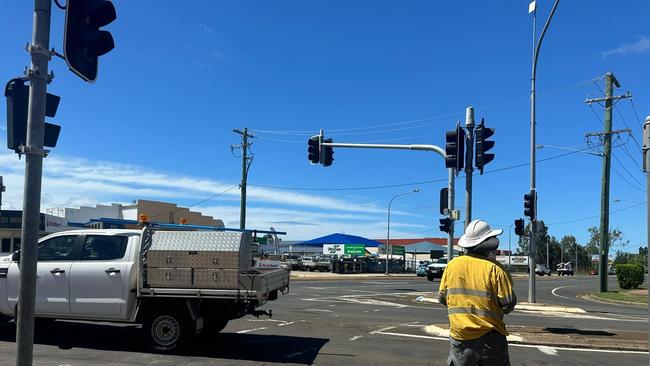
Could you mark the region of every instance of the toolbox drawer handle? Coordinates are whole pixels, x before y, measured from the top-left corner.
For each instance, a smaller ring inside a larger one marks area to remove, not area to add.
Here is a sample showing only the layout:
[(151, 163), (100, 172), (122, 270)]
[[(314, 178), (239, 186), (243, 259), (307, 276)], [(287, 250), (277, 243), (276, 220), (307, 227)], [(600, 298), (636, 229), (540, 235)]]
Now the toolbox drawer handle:
[(173, 260), (171, 256), (167, 256), (165, 260), (165, 261), (167, 264), (171, 264)]
[(212, 279), (213, 281), (217, 281), (219, 280), (219, 276), (218, 273), (212, 273)]

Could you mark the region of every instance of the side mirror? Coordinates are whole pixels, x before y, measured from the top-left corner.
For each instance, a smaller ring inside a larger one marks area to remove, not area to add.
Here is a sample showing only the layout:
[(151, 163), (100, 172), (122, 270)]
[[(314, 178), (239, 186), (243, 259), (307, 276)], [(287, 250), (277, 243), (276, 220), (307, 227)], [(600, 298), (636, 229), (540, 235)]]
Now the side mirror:
[(12, 261), (19, 262), (20, 262), (20, 250), (17, 250), (13, 252), (12, 257)]

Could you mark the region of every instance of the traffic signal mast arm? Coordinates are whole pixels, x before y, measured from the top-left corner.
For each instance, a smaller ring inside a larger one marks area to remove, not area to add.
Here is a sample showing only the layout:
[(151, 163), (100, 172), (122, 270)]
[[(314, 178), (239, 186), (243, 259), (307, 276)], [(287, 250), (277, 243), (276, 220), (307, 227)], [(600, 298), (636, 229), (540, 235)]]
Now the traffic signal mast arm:
[(443, 149), (435, 145), (407, 145), (385, 144), (364, 144), (346, 143), (322, 142), (321, 145), (327, 147), (355, 148), (385, 149), (413, 150), (432, 151), (438, 154), (444, 158), (446, 157), (445, 152)]

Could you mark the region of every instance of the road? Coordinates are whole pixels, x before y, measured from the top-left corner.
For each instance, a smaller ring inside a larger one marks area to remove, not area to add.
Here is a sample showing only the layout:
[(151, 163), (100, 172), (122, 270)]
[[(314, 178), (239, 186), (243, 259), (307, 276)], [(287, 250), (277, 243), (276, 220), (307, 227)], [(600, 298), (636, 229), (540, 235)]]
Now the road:
[[(146, 352), (140, 338), (138, 326), (118, 324), (57, 321), (36, 330), (34, 365), (178, 365), (266, 365), (281, 364), (304, 365), (445, 365), (449, 345), (446, 339), (429, 335), (423, 330), (426, 325), (446, 323), (446, 309), (440, 305), (412, 301), (418, 296), (432, 291), (438, 285), (421, 278), (403, 280), (333, 281), (293, 281), (291, 292), (265, 307), (273, 309), (275, 316), (271, 319), (245, 318), (231, 322), (222, 333), (213, 339), (198, 341), (182, 355), (159, 355)], [(596, 290), (596, 278), (576, 277), (538, 278), (538, 302), (579, 307), (590, 311), (586, 314), (552, 315), (517, 311), (505, 317), (508, 326), (534, 326), (552, 328), (559, 334), (581, 334), (593, 332), (614, 337), (624, 331), (648, 331), (647, 309), (597, 303), (581, 299), (577, 295)], [(557, 347), (541, 347), (510, 344), (512, 365), (557, 365), (561, 360), (564, 365), (622, 365), (647, 364), (649, 354), (574, 348), (573, 344)], [(15, 327), (10, 323), (0, 327), (0, 365), (13, 365), (15, 354)], [(521, 300), (525, 300), (527, 292), (527, 278), (515, 278), (515, 289)]]

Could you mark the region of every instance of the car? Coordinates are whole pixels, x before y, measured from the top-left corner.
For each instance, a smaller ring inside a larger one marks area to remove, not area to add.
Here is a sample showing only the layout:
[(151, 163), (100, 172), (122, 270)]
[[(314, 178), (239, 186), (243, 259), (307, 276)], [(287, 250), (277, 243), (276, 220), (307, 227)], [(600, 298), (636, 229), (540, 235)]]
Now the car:
[(616, 271), (615, 266), (609, 266), (608, 269), (607, 274), (610, 275), (615, 275), (616, 273)]
[(422, 277), (427, 276), (427, 264), (423, 264), (419, 265), (416, 271), (416, 275), (419, 277)]
[(444, 257), (436, 260), (432, 263), (427, 266), (426, 272), (427, 280), (432, 281), (436, 278), (441, 278), (444, 271), (447, 265), (448, 261), (448, 257)]
[(598, 269), (594, 268), (589, 271), (589, 275), (598, 275)]
[(551, 275), (551, 270), (544, 264), (536, 264), (535, 271), (536, 274), (542, 276), (546, 275), (549, 276)]

